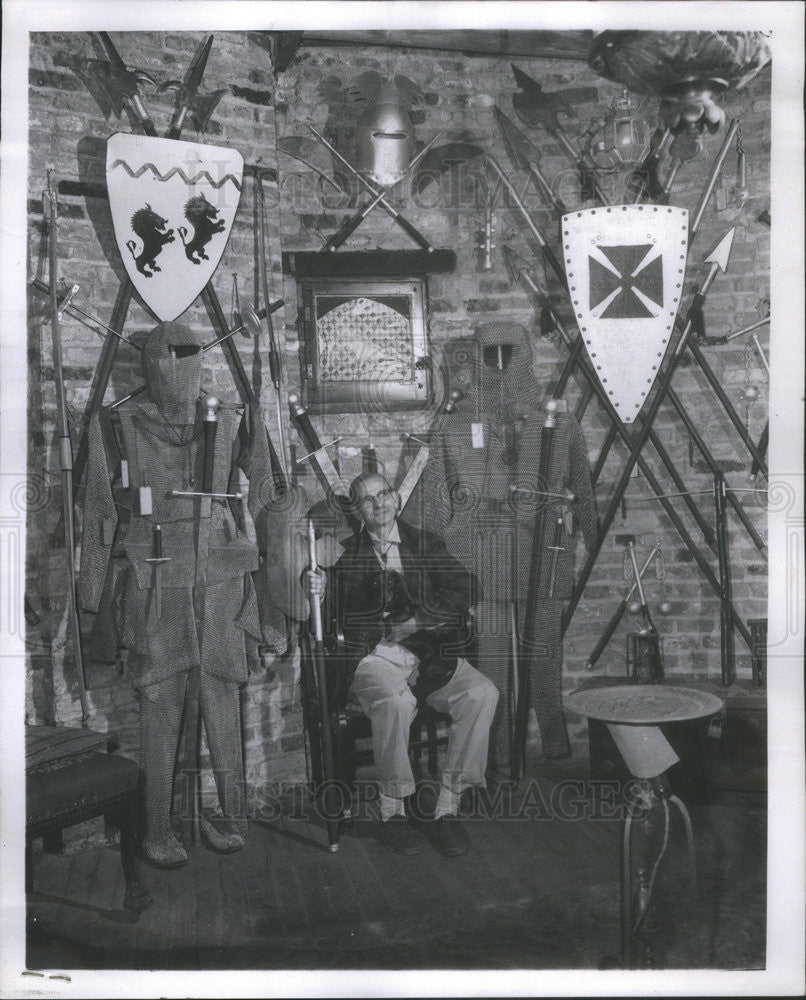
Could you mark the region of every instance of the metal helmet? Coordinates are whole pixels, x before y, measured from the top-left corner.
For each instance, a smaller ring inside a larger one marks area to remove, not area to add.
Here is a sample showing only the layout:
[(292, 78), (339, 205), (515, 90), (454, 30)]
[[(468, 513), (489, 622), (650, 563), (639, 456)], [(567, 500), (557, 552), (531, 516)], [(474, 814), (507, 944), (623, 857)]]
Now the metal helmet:
[(388, 81), (381, 86), (374, 101), (359, 117), (356, 128), (356, 148), (357, 168), (371, 179), (383, 187), (395, 182), (405, 175), (414, 153), (414, 128), (404, 100), (395, 84)]
[(152, 400), (158, 407), (165, 419), (177, 424), (192, 424), (195, 420), (197, 399), (200, 391), (203, 341), (200, 333), (178, 323), (166, 322), (158, 325), (150, 331), (143, 347), (142, 364), (146, 385)]

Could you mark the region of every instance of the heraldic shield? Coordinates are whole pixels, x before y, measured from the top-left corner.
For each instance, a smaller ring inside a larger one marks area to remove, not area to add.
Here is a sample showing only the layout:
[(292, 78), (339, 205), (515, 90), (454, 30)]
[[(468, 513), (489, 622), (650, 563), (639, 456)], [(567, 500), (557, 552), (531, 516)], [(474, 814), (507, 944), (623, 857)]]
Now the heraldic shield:
[(188, 308), (212, 277), (226, 246), (242, 190), (243, 160), (240, 153), (234, 149), (118, 132), (107, 141), (106, 179), (116, 240), (127, 273), (144, 302), (163, 323), (174, 320)]
[(636, 418), (651, 389), (669, 343), (682, 294), (688, 245), (688, 212), (681, 208), (650, 205), (621, 205), (572, 212), (562, 217), (563, 249), (570, 296), (581, 335), (599, 379), (621, 420), (628, 424)]

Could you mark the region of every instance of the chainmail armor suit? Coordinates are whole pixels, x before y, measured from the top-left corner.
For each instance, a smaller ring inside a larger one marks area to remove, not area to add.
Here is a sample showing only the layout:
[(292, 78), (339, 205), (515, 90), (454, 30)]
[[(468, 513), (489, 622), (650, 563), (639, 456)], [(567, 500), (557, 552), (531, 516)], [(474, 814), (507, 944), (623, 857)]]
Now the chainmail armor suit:
[[(479, 578), (485, 599), (474, 607), (479, 667), (502, 692), (509, 690), (513, 619), (522, 627), (528, 588), (532, 534), (535, 520), (533, 495), (530, 504), (528, 489), (534, 491), (543, 419), (526, 329), (513, 322), (493, 322), (478, 327), (474, 336), (447, 345), (449, 387), (460, 389), (464, 395), (434, 433), (422, 483), (423, 523), (443, 536), (447, 549)], [(532, 684), (545, 754), (557, 756), (568, 752), (559, 696), (561, 668), (560, 617), (562, 602), (573, 582), (573, 537), (565, 533), (556, 569), (555, 600), (542, 599), (538, 613), (547, 656), (536, 657)], [(587, 542), (597, 523), (582, 432), (573, 417), (563, 415), (555, 432), (550, 490), (563, 485), (577, 496), (573, 508), (584, 527)], [(491, 764), (500, 768), (509, 763), (513, 700), (502, 696), (491, 736)], [(526, 493), (513, 492), (513, 487), (524, 485)]]
[[(110, 610), (120, 644), (128, 650), (128, 664), (140, 698), (141, 751), (145, 793), (145, 842), (160, 842), (170, 835), (173, 772), (188, 673), (194, 666), (200, 668), (200, 704), (221, 806), (234, 832), (245, 833), (239, 689), (248, 677), (245, 635), (285, 652), (288, 637), (285, 617), (264, 601), (258, 606), (252, 575), (259, 569), (258, 545), (244, 533), (239, 501), (212, 500), (207, 554), (199, 548), (201, 498), (172, 496), (172, 491), (201, 491), (204, 471), (204, 407), (198, 397), (201, 373), (201, 339), (194, 331), (173, 322), (152, 329), (143, 348), (143, 364), (149, 398), (133, 400), (118, 409), (119, 432), (105, 443), (98, 416), (93, 417), (84, 510), (80, 597), (85, 611)], [(236, 493), (239, 466), (250, 476), (249, 509), (252, 516), (275, 498), (268, 444), (258, 412), (239, 416), (234, 407), (222, 406), (218, 413), (213, 462), (212, 493)], [(154, 524), (161, 526), (163, 562), (161, 566), (161, 616), (157, 615), (154, 554)], [(196, 589), (197, 561), (207, 557), (203, 607)], [(129, 486), (113, 481), (109, 469), (117, 471), (119, 458), (127, 462)], [(152, 514), (140, 514), (140, 488), (150, 487)]]

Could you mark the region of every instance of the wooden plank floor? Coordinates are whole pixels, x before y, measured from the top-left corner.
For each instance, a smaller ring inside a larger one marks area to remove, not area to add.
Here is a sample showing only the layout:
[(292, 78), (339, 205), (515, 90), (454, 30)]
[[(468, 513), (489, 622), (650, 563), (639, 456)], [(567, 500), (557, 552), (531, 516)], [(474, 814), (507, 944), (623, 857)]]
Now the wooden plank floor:
[[(246, 850), (226, 857), (196, 844), (187, 867), (166, 873), (139, 866), (154, 901), (135, 924), (127, 923), (120, 908), (124, 891), (117, 850), (102, 847), (61, 858), (35, 853), (35, 892), (29, 901), (28, 968), (225, 969), (597, 968), (605, 957), (619, 955), (619, 820), (573, 814), (583, 800), (576, 785), (564, 789), (567, 819), (558, 814), (558, 782), (580, 777), (571, 764), (532, 768), (533, 781), (490, 808), (490, 798), (477, 800), (465, 822), (473, 848), (464, 858), (443, 858), (424, 840), (422, 854), (406, 859), (389, 854), (375, 839), (373, 821), (360, 811), (337, 854), (328, 853), (324, 825), (310, 805), (270, 820), (252, 820)], [(736, 801), (693, 805), (700, 897), (695, 905), (686, 879), (683, 832), (675, 825), (656, 889), (660, 912), (656, 956), (664, 967), (761, 968), (764, 964), (765, 918), (765, 811), (762, 802)]]

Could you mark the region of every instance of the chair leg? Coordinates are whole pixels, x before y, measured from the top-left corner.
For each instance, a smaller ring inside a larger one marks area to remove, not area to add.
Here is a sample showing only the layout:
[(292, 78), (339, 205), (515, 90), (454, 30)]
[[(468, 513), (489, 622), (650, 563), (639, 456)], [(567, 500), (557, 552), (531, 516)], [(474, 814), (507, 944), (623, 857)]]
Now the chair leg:
[(438, 761), (436, 725), (434, 719), (428, 719), (425, 724), (428, 742), (428, 772), (431, 779), (436, 780), (438, 775)]
[(353, 821), (351, 805), (351, 797), (355, 774), (354, 766), (348, 771), (345, 765), (346, 756), (345, 737), (346, 727), (344, 719), (340, 717), (337, 724), (333, 728), (335, 773), (340, 786), (340, 792), (344, 796), (343, 803), (338, 822), (339, 834), (351, 827)]
[(116, 813), (115, 818), (120, 831), (120, 855), (126, 890), (124, 902), (124, 908), (128, 910), (136, 917), (144, 910), (150, 906), (153, 901), (145, 887), (139, 881), (135, 857), (137, 840), (137, 796), (134, 791)]

